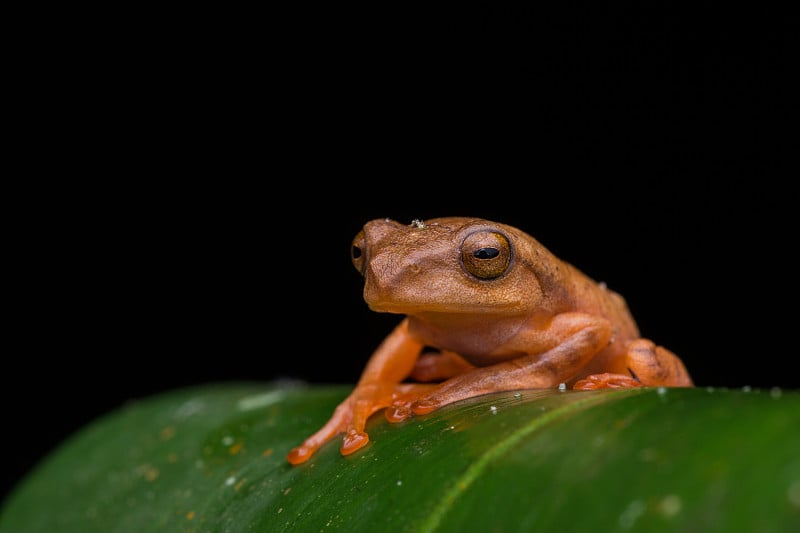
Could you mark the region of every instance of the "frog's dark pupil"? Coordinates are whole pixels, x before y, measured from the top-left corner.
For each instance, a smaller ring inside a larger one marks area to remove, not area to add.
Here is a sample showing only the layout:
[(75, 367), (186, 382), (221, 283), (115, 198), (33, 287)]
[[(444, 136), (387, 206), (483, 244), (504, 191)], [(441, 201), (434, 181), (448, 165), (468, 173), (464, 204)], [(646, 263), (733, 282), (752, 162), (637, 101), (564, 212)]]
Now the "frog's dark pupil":
[(497, 257), (501, 253), (495, 248), (481, 248), (474, 252), (474, 257), (481, 259), (489, 259)]
[(352, 258), (357, 259), (361, 257), (362, 253), (361, 249), (357, 246), (353, 246), (352, 249)]

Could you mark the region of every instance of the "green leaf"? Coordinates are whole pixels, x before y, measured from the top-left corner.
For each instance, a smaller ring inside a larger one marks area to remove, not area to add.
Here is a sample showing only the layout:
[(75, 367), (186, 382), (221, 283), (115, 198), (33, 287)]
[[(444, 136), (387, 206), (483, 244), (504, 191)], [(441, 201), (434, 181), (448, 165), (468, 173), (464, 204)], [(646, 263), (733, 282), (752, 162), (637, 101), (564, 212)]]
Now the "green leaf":
[(349, 457), (339, 455), (337, 438), (302, 466), (291, 467), (283, 456), (327, 420), (336, 404), (348, 394), (350, 387), (290, 387), (271, 384), (229, 384), (174, 391), (133, 403), (85, 427), (42, 462), (9, 496), (0, 514), (1, 533), (53, 532), (394, 531), (800, 531), (800, 394), (795, 391), (676, 389), (645, 389), (581, 392), (541, 390), (496, 394), (472, 399), (393, 426), (377, 415), (369, 422), (370, 445)]

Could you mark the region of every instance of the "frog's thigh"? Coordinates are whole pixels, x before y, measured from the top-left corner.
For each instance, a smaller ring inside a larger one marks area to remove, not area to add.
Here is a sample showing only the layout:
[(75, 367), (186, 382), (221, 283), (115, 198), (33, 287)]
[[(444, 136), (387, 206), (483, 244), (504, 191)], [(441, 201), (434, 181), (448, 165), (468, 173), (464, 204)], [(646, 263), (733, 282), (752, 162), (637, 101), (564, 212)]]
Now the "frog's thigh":
[(673, 353), (665, 348), (656, 345), (648, 339), (638, 339), (629, 344), (627, 350), (627, 366), (629, 370), (644, 386), (693, 386), (692, 381), (681, 360)]

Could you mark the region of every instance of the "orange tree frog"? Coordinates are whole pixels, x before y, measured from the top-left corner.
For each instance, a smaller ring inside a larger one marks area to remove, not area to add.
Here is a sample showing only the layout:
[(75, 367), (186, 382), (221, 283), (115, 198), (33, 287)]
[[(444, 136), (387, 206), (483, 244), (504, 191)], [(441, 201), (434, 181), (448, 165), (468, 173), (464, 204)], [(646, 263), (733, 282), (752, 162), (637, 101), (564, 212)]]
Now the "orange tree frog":
[(456, 401), (498, 391), (556, 387), (563, 383), (577, 390), (648, 386), (693, 386), (692, 381), (681, 360), (673, 353), (642, 337), (622, 297), (556, 257), (531, 236), (511, 226), (477, 218), (447, 217), (406, 225), (387, 219), (370, 220), (356, 236), (352, 246), (352, 262), (365, 279), (363, 296), (371, 310), (406, 315), (372, 354), (354, 390), (336, 409), (328, 422), (286, 456), (291, 464), (303, 463), (328, 441), (343, 432), (342, 455), (350, 454), (367, 444), (366, 419), (383, 408), (389, 422), (399, 422), (411, 416), (425, 414)]

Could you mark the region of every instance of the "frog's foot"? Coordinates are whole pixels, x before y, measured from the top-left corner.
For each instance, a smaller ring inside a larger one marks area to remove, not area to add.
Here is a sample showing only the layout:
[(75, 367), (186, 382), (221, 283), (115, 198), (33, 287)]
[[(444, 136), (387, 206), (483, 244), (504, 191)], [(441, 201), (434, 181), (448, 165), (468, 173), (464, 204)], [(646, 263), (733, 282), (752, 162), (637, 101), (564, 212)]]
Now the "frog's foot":
[(628, 375), (611, 373), (604, 373), (591, 375), (577, 381), (573, 386), (573, 390), (586, 390), (626, 388), (643, 387), (642, 383), (636, 379)]
[[(333, 436), (328, 437), (321, 431), (306, 439), (301, 445), (294, 448), (287, 454), (287, 458), (288, 462), (294, 465), (300, 464), (306, 461), (324, 444)], [(356, 451), (366, 445), (369, 441), (368, 433), (352, 428), (345, 433), (340, 451), (341, 455), (348, 455)], [(339, 432), (333, 432), (334, 435)]]
[(682, 361), (672, 352), (660, 346), (656, 346), (652, 341), (645, 339), (638, 339), (630, 343), (627, 348), (627, 366), (630, 373), (635, 376), (644, 386), (659, 386), (692, 387), (693, 383)]
[(414, 381), (426, 383), (443, 381), (452, 377), (464, 373), (476, 367), (468, 362), (456, 353), (448, 351), (442, 351), (440, 352), (428, 352), (421, 355), (417, 360), (410, 376)]
[(399, 422), (411, 416), (410, 406), (419, 398), (434, 389), (437, 385), (433, 384), (393, 383), (384, 383), (359, 384), (350, 395), (335, 410), (329, 421), (319, 430), (290, 451), (287, 455), (288, 462), (295, 465), (305, 462), (321, 447), (340, 433), (345, 433), (339, 452), (343, 455), (351, 454), (368, 444), (369, 436), (364, 430), (369, 416), (386, 407), (386, 418), (391, 422)]
[(340, 433), (344, 433), (343, 441), (340, 449), (341, 455), (348, 455), (364, 447), (369, 441), (369, 435), (364, 431), (367, 419), (376, 412), (391, 405), (396, 400), (405, 398), (409, 391), (409, 384), (385, 383), (379, 382), (367, 384), (359, 384), (354, 390), (335, 410), (332, 416), (324, 426), (288, 453), (287, 460), (292, 464), (299, 464), (308, 460), (320, 447)]
[(302, 444), (292, 449), (287, 455), (288, 462), (294, 465), (300, 464), (306, 461), (321, 447), (339, 433), (345, 432), (342, 446), (340, 450), (343, 455), (347, 455), (366, 445), (370, 439), (363, 429), (365, 428), (354, 421), (355, 415), (353, 402), (349, 398), (338, 406), (329, 421), (318, 431), (304, 440)]
[(410, 383), (397, 386), (398, 390), (394, 397), (392, 404), (385, 410), (385, 416), (388, 421), (392, 423), (398, 423), (416, 414), (420, 414), (415, 411), (413, 407), (419, 399), (436, 389), (438, 385), (434, 384), (423, 384)]

